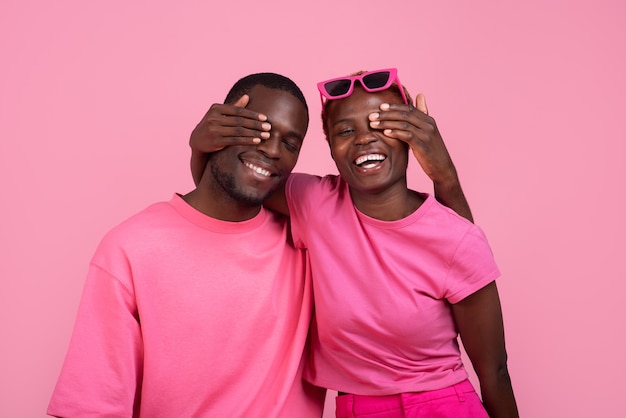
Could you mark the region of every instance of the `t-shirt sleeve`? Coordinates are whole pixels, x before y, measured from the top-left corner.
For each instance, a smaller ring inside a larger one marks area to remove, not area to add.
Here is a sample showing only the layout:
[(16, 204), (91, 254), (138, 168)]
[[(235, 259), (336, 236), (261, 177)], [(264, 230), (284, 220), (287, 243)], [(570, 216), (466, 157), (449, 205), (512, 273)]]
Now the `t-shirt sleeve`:
[(132, 291), (104, 268), (91, 261), (69, 348), (54, 392), (48, 408), (48, 414), (58, 416), (132, 416), (141, 389), (143, 349), (137, 308)]
[(461, 240), (453, 256), (446, 281), (446, 293), (445, 298), (451, 303), (457, 303), (474, 293), (493, 281), (500, 276), (500, 272), (495, 261), (493, 254), (486, 237), (482, 230), (476, 226), (472, 226)]
[(306, 174), (295, 173), (290, 176), (286, 184), (286, 198), (289, 206), (291, 226), (291, 233), (293, 238), (294, 244), (297, 248), (306, 248), (307, 238), (307, 226), (311, 209), (313, 204), (321, 193), (321, 184), (322, 180), (320, 177)]

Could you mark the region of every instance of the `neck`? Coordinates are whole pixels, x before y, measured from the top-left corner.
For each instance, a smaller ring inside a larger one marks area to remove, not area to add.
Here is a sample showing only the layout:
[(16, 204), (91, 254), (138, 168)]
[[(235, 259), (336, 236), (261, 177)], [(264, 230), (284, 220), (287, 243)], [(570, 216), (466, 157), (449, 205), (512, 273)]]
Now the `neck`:
[(416, 192), (406, 188), (400, 190), (388, 190), (378, 193), (369, 194), (356, 192), (350, 188), (350, 193), (354, 204), (360, 212), (372, 218), (384, 221), (395, 221), (405, 218), (417, 210), (424, 201), (424, 198)]
[(192, 207), (210, 217), (220, 220), (232, 222), (241, 222), (251, 219), (257, 215), (261, 209), (261, 205), (250, 205), (239, 202), (229, 197), (217, 196), (213, 195), (209, 190), (205, 190), (197, 187), (196, 189), (182, 197)]

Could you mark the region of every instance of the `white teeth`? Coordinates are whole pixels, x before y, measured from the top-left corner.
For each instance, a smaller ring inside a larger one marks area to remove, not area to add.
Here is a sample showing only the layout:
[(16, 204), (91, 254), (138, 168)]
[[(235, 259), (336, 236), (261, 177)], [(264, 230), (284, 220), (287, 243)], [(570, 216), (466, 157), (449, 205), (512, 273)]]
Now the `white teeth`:
[[(367, 161), (382, 161), (386, 159), (387, 158), (383, 155), (379, 154), (367, 154), (369, 155), (365, 155), (358, 157), (355, 161), (355, 165), (359, 165)], [(376, 164), (367, 164), (369, 165), (368, 166), (364, 168), (370, 168), (374, 166)]]
[(257, 166), (247, 162), (244, 162), (245, 166), (246, 166), (254, 171), (259, 174), (260, 174), (270, 178), (271, 174), (269, 171)]

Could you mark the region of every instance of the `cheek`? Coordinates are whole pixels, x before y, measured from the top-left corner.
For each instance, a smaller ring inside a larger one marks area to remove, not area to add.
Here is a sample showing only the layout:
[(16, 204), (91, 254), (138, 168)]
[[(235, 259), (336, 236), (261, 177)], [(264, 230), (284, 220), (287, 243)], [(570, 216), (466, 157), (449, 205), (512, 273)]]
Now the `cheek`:
[(297, 162), (299, 156), (299, 152), (294, 152), (296, 153), (289, 153), (283, 156), (282, 159), (289, 171), (293, 170)]
[(337, 163), (341, 163), (345, 155), (345, 147), (340, 144), (334, 143), (334, 144), (329, 142), (329, 147), (331, 156), (333, 160)]
[(403, 158), (408, 158), (408, 156), (410, 148), (408, 144), (402, 141), (398, 140), (385, 138), (385, 142), (386, 142), (388, 146), (392, 148), (395, 155), (405, 157)]
[(400, 161), (403, 170), (405, 171), (408, 169), (409, 159), (408, 148), (404, 148), (399, 154), (400, 158), (399, 163)]

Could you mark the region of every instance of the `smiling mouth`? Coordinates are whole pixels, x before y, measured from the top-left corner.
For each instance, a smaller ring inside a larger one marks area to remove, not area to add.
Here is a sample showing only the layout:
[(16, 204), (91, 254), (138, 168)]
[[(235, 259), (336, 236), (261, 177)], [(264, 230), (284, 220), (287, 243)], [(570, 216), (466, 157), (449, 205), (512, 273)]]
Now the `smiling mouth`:
[(244, 161), (244, 165), (252, 170), (258, 174), (259, 174), (266, 177), (272, 177), (277, 175), (273, 173), (259, 166), (258, 166), (246, 161), (245, 163)]
[(381, 154), (367, 154), (359, 157), (354, 160), (354, 164), (362, 168), (368, 169), (375, 167), (384, 161), (387, 157)]

